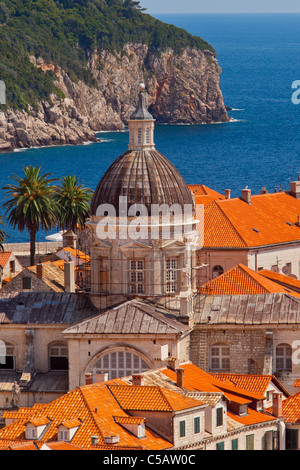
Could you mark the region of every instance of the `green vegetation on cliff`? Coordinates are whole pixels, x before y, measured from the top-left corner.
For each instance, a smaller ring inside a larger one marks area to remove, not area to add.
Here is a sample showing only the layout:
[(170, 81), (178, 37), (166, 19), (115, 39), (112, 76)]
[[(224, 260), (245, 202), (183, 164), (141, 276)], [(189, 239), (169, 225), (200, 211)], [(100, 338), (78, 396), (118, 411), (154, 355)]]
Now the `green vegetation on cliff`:
[[(192, 36), (184, 30), (164, 23), (143, 12), (138, 1), (128, 0), (0, 0), (0, 79), (5, 82), (7, 90), (7, 108), (28, 109), (28, 104), (35, 106), (38, 101), (49, 98), (50, 93), (60, 93), (53, 84), (54, 72), (44, 73), (30, 62), (29, 56), (40, 57), (63, 68), (73, 81), (83, 80), (90, 86), (97, 86), (87, 65), (91, 50), (107, 50), (119, 53), (127, 42), (134, 42), (146, 44), (159, 53), (169, 47), (178, 53), (187, 46), (215, 51), (209, 44), (200, 38)], [(0, 109), (6, 109), (3, 104)]]

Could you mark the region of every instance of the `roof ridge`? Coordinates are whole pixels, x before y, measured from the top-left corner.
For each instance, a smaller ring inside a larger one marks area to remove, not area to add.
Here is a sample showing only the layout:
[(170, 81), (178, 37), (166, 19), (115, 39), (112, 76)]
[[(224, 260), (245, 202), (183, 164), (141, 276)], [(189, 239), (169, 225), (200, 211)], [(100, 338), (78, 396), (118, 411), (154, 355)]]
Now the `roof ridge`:
[[(245, 245), (247, 248), (249, 245), (247, 243), (240, 234), (231, 221), (219, 205), (219, 204), (217, 203), (222, 202), (225, 200), (217, 201), (219, 200), (216, 200), (211, 203), (213, 204), (215, 203), (216, 205), (222, 213), (223, 215), (229, 223), (237, 235), (240, 239)], [(226, 200), (224, 201), (228, 201), (229, 200), (224, 199)]]
[[(160, 394), (162, 395), (167, 404), (169, 408), (169, 411), (172, 411), (173, 409), (173, 408), (169, 401), (165, 395), (166, 389), (162, 388), (164, 387), (159, 387)], [(168, 390), (167, 394), (169, 392)], [(172, 392), (175, 393), (177, 392)]]
[(101, 429), (94, 415), (94, 411), (93, 411), (91, 406), (88, 401), (88, 400), (83, 391), (87, 389), (87, 386), (80, 386), (82, 387), (78, 387), (74, 390), (79, 390), (83, 400), (89, 411), (92, 419), (95, 425), (99, 431), (101, 437), (104, 439)]
[[(264, 282), (261, 282), (260, 283), (260, 278), (262, 278), (262, 281), (264, 281), (265, 278), (255, 271), (250, 268), (246, 266), (241, 263), (238, 264), (238, 265), (246, 274), (252, 278), (255, 283), (256, 283), (261, 287), (267, 291), (264, 293), (270, 293), (270, 292), (264, 284)], [(272, 281), (269, 281), (273, 284), (276, 285), (276, 283), (272, 283)]]

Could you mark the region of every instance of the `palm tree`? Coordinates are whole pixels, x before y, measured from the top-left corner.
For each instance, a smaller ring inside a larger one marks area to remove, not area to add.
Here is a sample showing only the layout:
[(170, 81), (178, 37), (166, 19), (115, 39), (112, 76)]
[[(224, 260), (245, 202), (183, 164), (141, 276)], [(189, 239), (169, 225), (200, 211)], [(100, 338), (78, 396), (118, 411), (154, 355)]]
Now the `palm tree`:
[(36, 235), (40, 228), (47, 231), (56, 226), (57, 222), (55, 210), (54, 195), (55, 187), (50, 184), (57, 180), (49, 178), (50, 174), (48, 173), (43, 174), (40, 166), (23, 167), (24, 176), (22, 177), (16, 175), (9, 177), (18, 183), (14, 185), (9, 184), (3, 187), (7, 195), (5, 199), (9, 199), (2, 205), (6, 210), (7, 217), (10, 225), (22, 232), (26, 228), (30, 235), (30, 259), (31, 265), (35, 265)]
[[(5, 243), (6, 239), (6, 237), (11, 238), (2, 230), (0, 230), (0, 251), (4, 251), (3, 243)], [(0, 225), (5, 225), (1, 216), (0, 217)]]
[(90, 204), (93, 193), (91, 189), (85, 187), (76, 176), (67, 175), (62, 178), (60, 183), (57, 187), (55, 197), (56, 208), (59, 227), (64, 230), (71, 230), (75, 231), (78, 226), (81, 230), (83, 228), (90, 211)]

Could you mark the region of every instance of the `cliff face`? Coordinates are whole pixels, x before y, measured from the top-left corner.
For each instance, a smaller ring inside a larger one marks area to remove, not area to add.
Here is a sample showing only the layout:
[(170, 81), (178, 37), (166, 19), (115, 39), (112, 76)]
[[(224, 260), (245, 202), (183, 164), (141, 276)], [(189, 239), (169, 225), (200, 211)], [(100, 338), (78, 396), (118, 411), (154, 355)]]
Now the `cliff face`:
[(219, 87), (220, 67), (211, 52), (187, 48), (178, 57), (169, 49), (160, 55), (153, 54), (146, 45), (136, 44), (127, 44), (119, 55), (103, 52), (99, 55), (95, 54), (90, 58), (89, 67), (97, 81), (97, 88), (91, 88), (82, 82), (74, 83), (62, 69), (39, 59), (31, 58), (32, 64), (45, 70), (52, 69), (56, 75), (56, 84), (63, 92), (66, 98), (61, 100), (52, 95), (51, 102), (40, 102), (37, 109), (31, 109), (29, 113), (10, 110), (5, 113), (0, 113), (0, 151), (7, 151), (17, 148), (47, 145), (76, 144), (97, 140), (96, 132), (102, 130), (120, 130), (124, 128), (127, 121), (134, 109), (138, 83), (142, 81), (146, 84), (148, 105), (153, 116), (160, 123), (184, 123), (197, 124), (219, 122), (226, 122), (230, 120), (224, 105), (222, 94)]

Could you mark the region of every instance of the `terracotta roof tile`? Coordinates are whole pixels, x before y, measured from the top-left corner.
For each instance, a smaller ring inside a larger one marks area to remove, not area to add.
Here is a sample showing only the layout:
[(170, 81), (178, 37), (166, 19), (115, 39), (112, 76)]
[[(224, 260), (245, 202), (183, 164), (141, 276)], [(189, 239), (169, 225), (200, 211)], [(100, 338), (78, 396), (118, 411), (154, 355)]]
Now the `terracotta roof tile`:
[[(287, 423), (300, 423), (300, 392), (297, 392), (289, 397), (282, 401), (282, 414), (285, 419), (286, 424)], [(272, 413), (273, 409), (273, 407), (271, 407), (266, 410), (271, 413)]]
[(0, 265), (3, 269), (5, 267), (8, 261), (12, 254), (12, 252), (0, 252)]
[(222, 373), (216, 373), (211, 375), (221, 381), (230, 381), (238, 387), (261, 395), (265, 395), (268, 387), (273, 380), (276, 386), (282, 390), (286, 396), (290, 395), (288, 391), (280, 384), (275, 376), (269, 375), (246, 374)]
[[(109, 449), (110, 446), (105, 446), (104, 436), (115, 435), (120, 435), (120, 440), (118, 445), (113, 447), (115, 449), (131, 448), (138, 449), (142, 448), (147, 449), (164, 449), (171, 448), (172, 444), (165, 439), (159, 436), (153, 431), (147, 428), (145, 432), (146, 438), (142, 440), (138, 439), (114, 421), (114, 416), (125, 417), (129, 416), (120, 406), (110, 391), (107, 385), (103, 383), (80, 387), (75, 389), (50, 403), (40, 407), (33, 407), (31, 417), (35, 419), (47, 416), (50, 422), (43, 437), (43, 441), (47, 444), (57, 440), (57, 429), (60, 424), (75, 419), (82, 422), (72, 440), (71, 444), (85, 449)], [(0, 449), (2, 441), (24, 441), (25, 437), (25, 425), (30, 418), (30, 409), (24, 409), (20, 412), (14, 413), (13, 417), (17, 420), (0, 430)], [(91, 439), (94, 435), (98, 436), (98, 445), (93, 447)], [(10, 417), (10, 413), (5, 413), (5, 417)]]
[(217, 200), (205, 207), (205, 247), (252, 247), (277, 244), (300, 240), (300, 227), (296, 226), (297, 217), (300, 212), (300, 200), (297, 199), (285, 192), (256, 195), (251, 196), (251, 205), (239, 198)]
[(264, 270), (259, 271), (260, 275), (283, 286), (300, 291), (300, 281), (291, 276), (282, 274), (272, 271), (264, 269)]
[(117, 385), (108, 387), (120, 405), (125, 410), (130, 410), (173, 411), (187, 409), (201, 405), (201, 402), (193, 399), (156, 386), (121, 386)]
[(261, 271), (257, 272), (247, 267), (242, 264), (238, 264), (221, 275), (211, 280), (200, 287), (199, 290), (201, 294), (210, 295), (244, 295), (253, 294), (276, 293), (281, 293), (279, 292), (288, 293), (296, 297), (300, 297), (299, 293), (285, 287), (261, 275)]
[[(237, 396), (253, 400), (260, 400), (264, 398), (264, 395), (249, 391), (236, 386), (231, 381), (223, 381), (219, 380), (212, 375), (204, 371), (191, 363), (180, 364), (180, 368), (184, 368), (184, 388), (189, 391), (214, 392), (222, 392), (226, 397), (226, 394), (236, 394)], [(170, 369), (162, 370), (165, 375), (171, 379), (176, 380), (176, 372)]]

